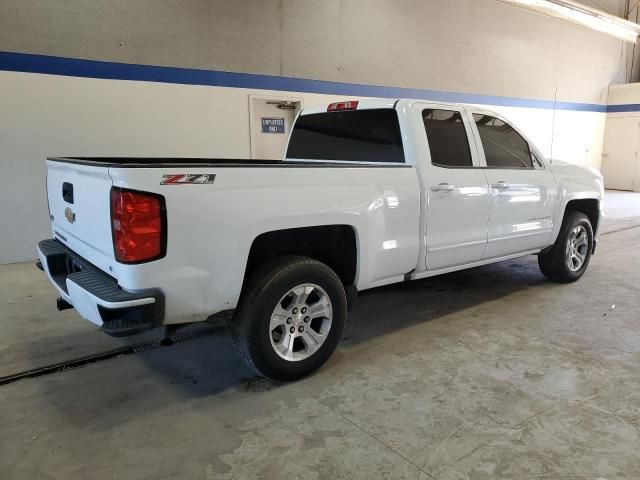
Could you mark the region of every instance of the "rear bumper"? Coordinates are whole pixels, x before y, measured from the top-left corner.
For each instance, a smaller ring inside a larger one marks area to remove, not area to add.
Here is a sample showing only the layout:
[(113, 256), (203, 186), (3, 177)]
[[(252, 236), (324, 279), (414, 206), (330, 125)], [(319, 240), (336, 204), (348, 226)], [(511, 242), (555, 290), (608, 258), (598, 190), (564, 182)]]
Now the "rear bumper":
[(118, 286), (118, 281), (82, 258), (56, 240), (50, 239), (38, 243), (38, 255), (44, 271), (63, 299), (75, 308), (82, 317), (101, 327), (104, 332), (114, 336), (128, 336), (161, 325), (164, 317), (164, 297), (158, 289), (150, 289), (139, 291), (127, 291)]

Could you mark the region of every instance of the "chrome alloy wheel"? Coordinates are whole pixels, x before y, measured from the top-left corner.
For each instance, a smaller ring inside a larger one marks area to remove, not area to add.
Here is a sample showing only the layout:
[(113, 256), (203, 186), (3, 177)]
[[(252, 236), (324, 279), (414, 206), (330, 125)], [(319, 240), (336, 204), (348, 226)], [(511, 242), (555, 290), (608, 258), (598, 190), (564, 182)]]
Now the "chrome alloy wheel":
[(329, 296), (323, 288), (314, 284), (301, 284), (289, 290), (276, 305), (271, 316), (269, 327), (269, 337), (274, 351), (283, 359), (289, 361), (299, 361), (307, 359), (317, 351), (326, 340), (332, 325), (333, 309)]
[(566, 252), (566, 263), (569, 270), (575, 272), (581, 269), (584, 264), (588, 254), (589, 243), (587, 229), (582, 225), (577, 225), (570, 233), (567, 241)]

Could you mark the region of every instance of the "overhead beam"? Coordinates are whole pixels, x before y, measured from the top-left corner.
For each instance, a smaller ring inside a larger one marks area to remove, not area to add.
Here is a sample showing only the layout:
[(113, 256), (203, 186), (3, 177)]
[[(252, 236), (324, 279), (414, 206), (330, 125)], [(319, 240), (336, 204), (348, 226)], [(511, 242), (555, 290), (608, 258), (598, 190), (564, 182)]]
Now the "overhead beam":
[(497, 0), (502, 2), (566, 21), (613, 36), (631, 43), (636, 43), (640, 30), (640, 25), (598, 9), (579, 3), (573, 0)]

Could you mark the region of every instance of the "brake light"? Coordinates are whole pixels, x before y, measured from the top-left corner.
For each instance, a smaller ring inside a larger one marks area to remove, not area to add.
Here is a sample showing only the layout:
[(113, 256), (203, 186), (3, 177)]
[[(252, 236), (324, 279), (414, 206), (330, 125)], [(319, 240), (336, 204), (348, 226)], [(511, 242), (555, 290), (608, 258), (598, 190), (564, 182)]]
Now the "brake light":
[(332, 111), (351, 110), (356, 110), (359, 102), (354, 100), (350, 101), (338, 102), (332, 103), (328, 106), (327, 110), (328, 112)]
[(118, 262), (125, 263), (139, 263), (156, 259), (163, 257), (166, 251), (166, 211), (163, 197), (159, 195), (123, 189), (114, 187), (111, 191), (111, 223), (115, 257)]

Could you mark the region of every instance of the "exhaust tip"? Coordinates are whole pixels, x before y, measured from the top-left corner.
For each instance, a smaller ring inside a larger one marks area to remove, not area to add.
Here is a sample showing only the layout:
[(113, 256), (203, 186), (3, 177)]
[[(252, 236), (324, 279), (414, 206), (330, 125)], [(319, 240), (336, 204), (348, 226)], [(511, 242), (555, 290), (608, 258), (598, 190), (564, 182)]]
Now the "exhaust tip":
[(61, 297), (56, 298), (56, 305), (58, 310), (61, 311), (74, 308), (73, 306)]
[(173, 345), (176, 340), (175, 334), (178, 327), (175, 325), (166, 325), (162, 327), (162, 332), (160, 341), (160, 345), (167, 347)]

